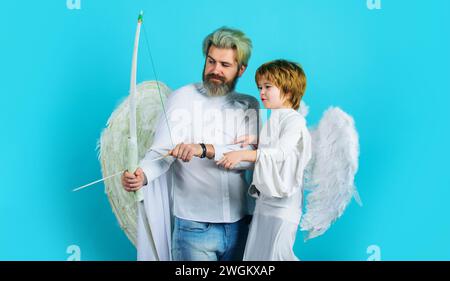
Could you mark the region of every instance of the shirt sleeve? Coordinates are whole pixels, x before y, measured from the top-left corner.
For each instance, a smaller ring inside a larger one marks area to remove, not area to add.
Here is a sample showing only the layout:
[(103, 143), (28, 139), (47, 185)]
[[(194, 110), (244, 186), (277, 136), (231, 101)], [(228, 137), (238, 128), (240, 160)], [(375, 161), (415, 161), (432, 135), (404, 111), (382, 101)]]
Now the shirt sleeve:
[[(171, 165), (175, 159), (172, 157), (166, 157), (159, 160), (154, 160), (162, 157), (167, 154), (172, 147), (172, 140), (169, 127), (167, 127), (171, 125), (165, 117), (164, 112), (162, 112), (157, 122), (155, 129), (155, 133), (152, 145), (146, 153), (144, 157), (140, 162), (139, 165), (142, 169), (147, 179), (147, 185), (155, 179), (159, 177), (163, 174), (168, 171)], [(167, 109), (168, 117), (173, 108), (174, 108), (173, 103), (174, 104), (173, 98), (174, 92), (169, 97), (167, 101)]]
[[(237, 133), (236, 137), (247, 135), (258, 135), (259, 125), (258, 110), (254, 108), (249, 108), (246, 112)], [(235, 151), (252, 150), (256, 149), (251, 145), (241, 147), (241, 144), (237, 144), (221, 145), (214, 144), (215, 154), (214, 160), (218, 161), (223, 157), (224, 153)], [(241, 162), (232, 169), (237, 170), (248, 170), (254, 168), (254, 163), (248, 162)]]

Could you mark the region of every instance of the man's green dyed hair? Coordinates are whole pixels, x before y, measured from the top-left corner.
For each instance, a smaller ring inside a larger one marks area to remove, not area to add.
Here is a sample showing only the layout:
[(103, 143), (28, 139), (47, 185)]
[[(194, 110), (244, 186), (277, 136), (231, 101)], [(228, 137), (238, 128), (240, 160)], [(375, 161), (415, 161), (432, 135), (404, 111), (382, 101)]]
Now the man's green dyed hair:
[(247, 66), (250, 58), (252, 49), (252, 45), (251, 41), (243, 32), (239, 30), (226, 27), (221, 27), (210, 34), (204, 39), (203, 44), (203, 53), (205, 57), (207, 56), (209, 49), (212, 45), (218, 48), (235, 49), (237, 52), (237, 61), (239, 66)]

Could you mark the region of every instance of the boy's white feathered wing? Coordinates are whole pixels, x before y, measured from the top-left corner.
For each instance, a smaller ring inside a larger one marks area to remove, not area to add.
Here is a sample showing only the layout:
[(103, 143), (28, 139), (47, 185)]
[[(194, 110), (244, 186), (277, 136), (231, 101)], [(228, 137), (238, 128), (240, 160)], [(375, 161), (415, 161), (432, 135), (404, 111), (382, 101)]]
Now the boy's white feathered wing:
[[(129, 133), (129, 97), (127, 97), (112, 114), (107, 123), (107, 127), (103, 130), (98, 146), (103, 177), (125, 170), (127, 166), (127, 148)], [(143, 158), (153, 141), (156, 123), (162, 112), (161, 98), (159, 94), (160, 89), (163, 101), (171, 91), (167, 86), (160, 82), (152, 81), (146, 81), (137, 85), (138, 94), (136, 98), (137, 139), (139, 160)], [(120, 175), (109, 179), (105, 180), (105, 191), (107, 195), (113, 211), (121, 227), (124, 231), (131, 242), (136, 246), (137, 232), (137, 214), (138, 210), (134, 195), (125, 191), (122, 186)]]
[(308, 232), (305, 240), (319, 236), (326, 232), (333, 222), (340, 217), (353, 197), (361, 206), (361, 202), (354, 183), (354, 178), (358, 168), (359, 146), (358, 134), (355, 128), (353, 118), (337, 107), (328, 108), (316, 129), (311, 130), (312, 144), (312, 158), (306, 169), (305, 175), (305, 190), (310, 191), (306, 198), (306, 211), (302, 218), (301, 224), (301, 229)]

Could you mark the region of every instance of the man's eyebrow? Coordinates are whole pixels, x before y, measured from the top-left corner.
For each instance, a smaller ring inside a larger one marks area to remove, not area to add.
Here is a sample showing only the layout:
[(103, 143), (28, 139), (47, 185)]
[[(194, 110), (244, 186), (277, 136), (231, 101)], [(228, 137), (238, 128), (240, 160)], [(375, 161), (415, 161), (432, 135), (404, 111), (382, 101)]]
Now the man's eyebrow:
[[(221, 63), (225, 64), (232, 65), (232, 63), (227, 61), (218, 61)], [(212, 57), (213, 56), (207, 55), (207, 57), (216, 62), (217, 60)]]

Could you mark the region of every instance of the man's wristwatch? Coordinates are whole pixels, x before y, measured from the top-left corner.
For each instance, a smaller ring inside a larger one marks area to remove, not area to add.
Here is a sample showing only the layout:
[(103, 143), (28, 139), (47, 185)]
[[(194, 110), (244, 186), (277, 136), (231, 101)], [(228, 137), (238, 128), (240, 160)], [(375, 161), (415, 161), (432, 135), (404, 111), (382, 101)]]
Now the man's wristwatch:
[(200, 143), (200, 147), (201, 146), (203, 151), (200, 157), (201, 158), (205, 158), (206, 156), (207, 151), (206, 147), (204, 143)]

